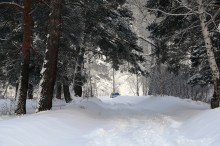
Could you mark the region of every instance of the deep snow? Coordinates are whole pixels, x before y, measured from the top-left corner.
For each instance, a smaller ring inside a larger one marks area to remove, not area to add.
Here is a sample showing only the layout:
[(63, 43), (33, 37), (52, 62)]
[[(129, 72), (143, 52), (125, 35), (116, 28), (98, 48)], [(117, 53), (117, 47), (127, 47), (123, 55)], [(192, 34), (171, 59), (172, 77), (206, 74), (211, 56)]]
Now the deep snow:
[(54, 100), (54, 107), (52, 111), (47, 111), (34, 114), (35, 101), (28, 101), (28, 114), (24, 116), (4, 116), (0, 117), (0, 146), (85, 146), (195, 146), (220, 146), (220, 130), (219, 126), (220, 120), (220, 109), (210, 110), (209, 105), (201, 102), (197, 102), (186, 99), (181, 99), (173, 97), (169, 97), (165, 96), (161, 97), (150, 96), (146, 97), (124, 96), (114, 98), (104, 97), (83, 99), (81, 98), (75, 98), (72, 103), (66, 104), (62, 101)]

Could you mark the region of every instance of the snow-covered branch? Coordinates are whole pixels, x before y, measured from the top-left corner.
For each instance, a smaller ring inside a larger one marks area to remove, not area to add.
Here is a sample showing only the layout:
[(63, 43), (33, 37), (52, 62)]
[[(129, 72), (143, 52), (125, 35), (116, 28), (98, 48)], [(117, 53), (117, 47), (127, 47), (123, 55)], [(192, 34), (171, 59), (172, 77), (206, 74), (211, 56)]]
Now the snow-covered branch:
[(149, 75), (149, 73), (147, 69), (146, 70), (146, 66), (145, 68), (141, 63), (137, 62), (138, 61), (134, 59), (135, 63), (135, 65), (136, 65), (138, 69), (141, 73), (143, 76), (148, 77)]

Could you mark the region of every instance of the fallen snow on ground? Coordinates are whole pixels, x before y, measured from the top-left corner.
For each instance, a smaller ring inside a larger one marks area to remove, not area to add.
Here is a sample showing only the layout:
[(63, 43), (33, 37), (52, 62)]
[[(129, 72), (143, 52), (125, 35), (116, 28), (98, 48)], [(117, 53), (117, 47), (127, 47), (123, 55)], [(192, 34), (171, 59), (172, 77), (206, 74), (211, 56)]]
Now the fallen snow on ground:
[(34, 110), (35, 101), (28, 101), (28, 114), (24, 116), (4, 116), (0, 117), (0, 146), (86, 146), (220, 146), (220, 130), (219, 126), (220, 120), (220, 109), (209, 110), (209, 105), (201, 102), (197, 102), (189, 100), (185, 100), (173, 97), (157, 97), (153, 96), (143, 97), (133, 97), (120, 96), (115, 98), (104, 97), (84, 99), (82, 98), (75, 98), (72, 103), (66, 104), (57, 100), (54, 101), (54, 107), (52, 111), (47, 111), (34, 114)]

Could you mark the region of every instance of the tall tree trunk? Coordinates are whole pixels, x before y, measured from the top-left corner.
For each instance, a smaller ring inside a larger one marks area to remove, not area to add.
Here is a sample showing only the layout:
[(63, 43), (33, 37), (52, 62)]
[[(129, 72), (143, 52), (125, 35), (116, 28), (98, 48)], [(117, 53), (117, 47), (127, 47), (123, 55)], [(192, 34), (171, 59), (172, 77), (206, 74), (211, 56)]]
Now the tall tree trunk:
[(202, 29), (203, 36), (207, 53), (209, 65), (211, 69), (213, 82), (214, 82), (214, 92), (213, 97), (211, 101), (211, 108), (215, 108), (219, 107), (220, 95), (220, 85), (219, 74), (219, 70), (216, 61), (213, 47), (209, 32), (208, 27), (206, 23), (206, 14), (204, 6), (202, 0), (197, 0), (197, 1), (199, 5), (199, 12), (200, 22)]
[(15, 92), (15, 99), (16, 99), (18, 91), (19, 84), (17, 80), (16, 82), (15, 89), (16, 87)]
[(78, 66), (77, 68), (77, 72), (75, 76), (74, 83), (74, 88), (75, 96), (81, 97), (82, 95), (82, 81), (81, 70), (81, 66)]
[(136, 91), (138, 97), (139, 95), (139, 79), (138, 74), (136, 69), (136, 84), (137, 82), (136, 87)]
[(113, 80), (112, 78), (113, 82), (113, 93), (115, 93), (115, 70), (113, 66)]
[(82, 85), (83, 87), (82, 78), (82, 69), (84, 58), (85, 49), (83, 48), (80, 49), (80, 54), (78, 60), (77, 66), (76, 70), (77, 69), (74, 81), (74, 88), (75, 96), (81, 97), (82, 95)]
[(38, 104), (39, 104), (38, 111), (50, 110), (52, 107), (52, 102), (54, 87), (56, 78), (57, 70), (57, 63), (59, 46), (60, 38), (60, 34), (61, 16), (61, 12), (62, 0), (51, 0), (51, 4), (50, 6), (51, 10), (50, 14), (50, 18), (48, 27), (49, 31), (47, 41), (46, 55), (42, 71), (43, 76), (42, 79), (40, 86), (41, 87), (40, 92), (40, 98)]
[(65, 84), (63, 84), (63, 90), (64, 96), (66, 103), (70, 103), (68, 102), (72, 101), (69, 89), (69, 85)]
[(89, 81), (90, 91), (89, 89), (90, 93), (90, 97), (93, 97), (94, 96), (93, 93), (92, 78), (91, 75), (91, 68), (89, 71)]
[(34, 88), (32, 84), (29, 84), (28, 89), (28, 99), (33, 99), (33, 94)]
[(57, 82), (56, 89), (56, 97), (57, 99), (61, 99), (62, 89), (61, 83)]
[(64, 96), (66, 103), (69, 103), (71, 100), (72, 102), (72, 100), (69, 89), (69, 83), (70, 85), (69, 80), (67, 76), (64, 76), (63, 86), (63, 90)]
[(23, 11), (23, 27), (24, 25), (23, 35), (22, 54), (22, 59), (21, 74), (19, 80), (19, 85), (18, 92), (16, 100), (16, 106), (15, 113), (19, 115), (22, 114), (26, 114), (26, 99), (28, 87), (29, 75), (29, 64), (30, 56), (31, 38), (31, 20), (30, 11), (31, 9), (30, 0), (24, 0), (23, 3), (24, 8)]

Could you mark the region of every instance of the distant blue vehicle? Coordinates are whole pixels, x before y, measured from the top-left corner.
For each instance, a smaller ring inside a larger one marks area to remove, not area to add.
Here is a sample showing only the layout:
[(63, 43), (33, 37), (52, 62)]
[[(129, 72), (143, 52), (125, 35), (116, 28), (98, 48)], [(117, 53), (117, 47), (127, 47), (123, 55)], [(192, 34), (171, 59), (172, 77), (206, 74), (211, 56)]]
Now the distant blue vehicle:
[(119, 96), (121, 95), (117, 92), (113, 92), (112, 94), (111, 92), (110, 98), (114, 98), (118, 96)]

